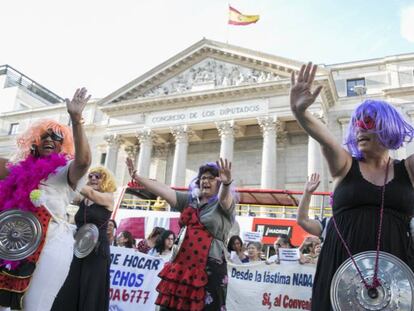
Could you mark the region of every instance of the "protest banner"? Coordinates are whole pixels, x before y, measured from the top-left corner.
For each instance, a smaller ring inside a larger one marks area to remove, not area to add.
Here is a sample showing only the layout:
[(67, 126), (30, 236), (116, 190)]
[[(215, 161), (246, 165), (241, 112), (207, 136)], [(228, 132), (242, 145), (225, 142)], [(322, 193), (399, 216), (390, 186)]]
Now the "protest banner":
[(135, 251), (134, 249), (111, 246), (110, 286), (110, 311), (130, 311), (135, 310), (150, 311), (154, 311), (155, 307), (154, 303), (158, 293), (155, 289), (159, 282), (158, 274), (163, 267), (164, 263), (162, 259), (150, 256), (146, 254)]
[(311, 310), (311, 300), (312, 288), (316, 266), (314, 265), (291, 265), (283, 266), (276, 264), (267, 265), (263, 262), (239, 265), (228, 263), (228, 288), (226, 304), (228, 311), (275, 310)]

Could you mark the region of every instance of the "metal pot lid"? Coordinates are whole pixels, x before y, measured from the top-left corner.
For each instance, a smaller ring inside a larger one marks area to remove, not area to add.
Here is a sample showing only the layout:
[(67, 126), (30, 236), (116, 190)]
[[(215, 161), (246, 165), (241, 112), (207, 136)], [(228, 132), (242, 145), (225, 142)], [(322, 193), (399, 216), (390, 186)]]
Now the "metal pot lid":
[(36, 216), (32, 213), (15, 209), (0, 213), (0, 259), (7, 260), (16, 261), (24, 259), (30, 256), (36, 251), (40, 244), (42, 236), (42, 227), (40, 222)]
[[(339, 268), (336, 272), (332, 280), (330, 291), (330, 297), (333, 310), (337, 311), (354, 310), (414, 310), (414, 274), (407, 264), (395, 256), (385, 252), (380, 252), (379, 256), (378, 273), (378, 278), (381, 284), (375, 291), (366, 289), (351, 259), (347, 259)], [(366, 251), (353, 256), (355, 261), (368, 284), (371, 284), (374, 272), (376, 251)]]
[(185, 238), (187, 230), (187, 226), (182, 226), (184, 227), (181, 227), (179, 234), (172, 249), (172, 255), (170, 259), (170, 262), (173, 262), (178, 254), (179, 251)]
[(92, 252), (96, 245), (98, 241), (99, 235), (99, 231), (97, 226), (91, 223), (87, 223), (80, 227), (78, 231), (76, 232), (75, 236), (74, 253), (77, 258), (83, 258), (87, 256)]

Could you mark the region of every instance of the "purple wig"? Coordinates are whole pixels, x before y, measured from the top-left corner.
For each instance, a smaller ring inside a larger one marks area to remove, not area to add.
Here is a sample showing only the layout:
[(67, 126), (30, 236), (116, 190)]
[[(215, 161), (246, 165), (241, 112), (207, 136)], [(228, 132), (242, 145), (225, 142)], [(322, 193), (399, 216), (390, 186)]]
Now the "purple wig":
[(372, 129), (367, 131), (371, 133), (376, 133), (381, 144), (388, 149), (396, 150), (402, 146), (404, 142), (411, 142), (414, 137), (414, 129), (393, 106), (384, 101), (376, 100), (366, 100), (358, 106), (353, 113), (348, 128), (348, 132), (344, 142), (352, 156), (362, 159), (363, 157), (357, 146), (357, 125), (359, 121), (359, 126), (370, 128), (372, 124), (366, 124), (367, 121), (374, 120), (374, 125)]
[[(190, 199), (192, 198), (196, 198), (200, 196), (200, 179), (203, 174), (207, 172), (210, 172), (213, 176), (218, 177), (219, 177), (219, 168), (215, 162), (207, 162), (207, 163), (199, 167), (198, 173), (196, 177), (191, 181), (188, 188), (189, 190)], [(235, 202), (237, 201), (237, 197), (235, 189), (232, 183), (230, 190), (232, 194), (233, 198)], [(217, 200), (217, 194), (216, 194), (209, 199), (209, 203), (215, 200)], [(217, 184), (218, 188), (221, 186), (221, 182), (219, 179)]]

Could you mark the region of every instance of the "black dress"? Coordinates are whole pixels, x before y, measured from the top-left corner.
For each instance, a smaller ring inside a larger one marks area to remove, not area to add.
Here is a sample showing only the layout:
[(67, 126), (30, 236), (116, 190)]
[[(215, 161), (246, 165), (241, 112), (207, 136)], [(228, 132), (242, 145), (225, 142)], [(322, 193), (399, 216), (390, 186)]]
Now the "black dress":
[[(351, 169), (335, 190), (334, 195), (333, 212), (340, 232), (347, 243), (353, 255), (365, 251), (371, 251), (376, 250), (380, 213), (381, 193), (382, 186), (377, 186), (364, 179), (360, 171), (358, 161), (353, 159)], [(380, 250), (394, 255), (403, 260), (414, 271), (414, 247), (409, 232), (410, 217), (414, 215), (414, 190), (403, 161), (394, 160), (394, 178), (386, 185), (385, 192), (384, 211)], [(349, 257), (335, 229), (333, 221), (329, 221), (326, 237), (318, 262), (313, 288), (312, 299), (312, 310), (331, 310), (330, 295), (330, 285), (334, 274), (341, 264)]]
[(64, 284), (54, 302), (52, 310), (57, 311), (101, 311), (108, 310), (109, 306), (109, 286), (110, 250), (106, 232), (107, 228), (107, 222), (112, 213), (104, 207), (95, 203), (89, 206), (85, 205), (84, 201), (82, 201), (78, 211), (75, 216), (75, 219), (78, 230), (85, 222), (85, 211), (86, 213), (86, 222), (95, 224), (99, 229), (99, 241), (96, 248), (89, 255), (84, 258), (80, 259), (74, 256), (70, 269), (69, 274)]

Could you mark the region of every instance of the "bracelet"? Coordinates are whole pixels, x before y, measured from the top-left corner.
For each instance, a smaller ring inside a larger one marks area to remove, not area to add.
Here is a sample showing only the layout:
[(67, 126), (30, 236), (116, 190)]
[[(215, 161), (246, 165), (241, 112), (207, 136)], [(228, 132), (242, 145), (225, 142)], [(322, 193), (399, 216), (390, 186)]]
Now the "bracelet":
[(222, 184), (225, 186), (228, 186), (232, 184), (233, 180), (233, 178), (230, 182), (226, 183), (223, 182)]
[(80, 120), (74, 120), (76, 121), (71, 120), (72, 125), (82, 125), (86, 122), (85, 121), (82, 117)]

